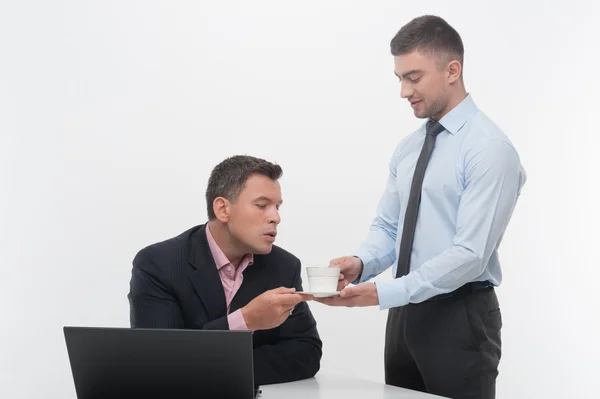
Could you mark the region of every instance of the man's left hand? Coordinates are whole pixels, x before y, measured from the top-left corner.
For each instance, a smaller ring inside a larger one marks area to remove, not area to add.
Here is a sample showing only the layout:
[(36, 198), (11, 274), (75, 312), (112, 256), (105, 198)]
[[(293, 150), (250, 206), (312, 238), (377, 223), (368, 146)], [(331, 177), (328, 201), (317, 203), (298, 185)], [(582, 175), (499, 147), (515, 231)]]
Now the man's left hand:
[(380, 305), (377, 291), (375, 283), (365, 282), (352, 287), (347, 287), (340, 291), (340, 296), (336, 297), (322, 298), (315, 298), (314, 300), (329, 306), (363, 307)]

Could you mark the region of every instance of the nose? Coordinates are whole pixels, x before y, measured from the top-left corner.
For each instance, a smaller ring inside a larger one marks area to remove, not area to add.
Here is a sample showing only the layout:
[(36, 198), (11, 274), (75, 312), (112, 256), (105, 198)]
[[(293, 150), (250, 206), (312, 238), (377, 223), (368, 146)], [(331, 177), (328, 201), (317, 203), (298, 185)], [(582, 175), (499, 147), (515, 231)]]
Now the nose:
[(401, 98), (406, 98), (410, 97), (413, 93), (413, 91), (411, 87), (403, 81), (401, 83)]
[(279, 211), (276, 207), (273, 207), (271, 213), (270, 211), (269, 219), (269, 223), (273, 223), (278, 224), (281, 222), (281, 219)]

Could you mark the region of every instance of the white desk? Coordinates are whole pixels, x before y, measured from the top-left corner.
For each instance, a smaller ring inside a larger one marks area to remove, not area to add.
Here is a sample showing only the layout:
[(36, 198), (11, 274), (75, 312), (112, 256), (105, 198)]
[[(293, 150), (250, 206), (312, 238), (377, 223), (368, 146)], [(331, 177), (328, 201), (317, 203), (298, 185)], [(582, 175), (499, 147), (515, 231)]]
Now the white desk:
[(394, 398), (407, 399), (425, 399), (442, 398), (438, 396), (386, 385), (381, 383), (347, 377), (339, 375), (318, 372), (315, 378), (288, 383), (261, 386), (262, 394), (257, 398), (262, 399), (316, 399), (390, 399)]

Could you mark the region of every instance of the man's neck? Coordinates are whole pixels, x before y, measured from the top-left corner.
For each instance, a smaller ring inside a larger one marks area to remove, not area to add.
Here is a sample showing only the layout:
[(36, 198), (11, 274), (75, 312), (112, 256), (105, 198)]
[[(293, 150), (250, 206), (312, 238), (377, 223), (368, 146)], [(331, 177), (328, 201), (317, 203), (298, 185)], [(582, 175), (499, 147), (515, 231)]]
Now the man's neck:
[(213, 220), (206, 223), (216, 243), (233, 266), (237, 269), (245, 255), (244, 251), (240, 251), (236, 246), (235, 241), (229, 233), (225, 225), (217, 220)]
[(439, 121), (443, 117), (457, 106), (466, 98), (468, 94), (465, 89), (462, 83), (459, 90), (458, 88), (452, 96), (451, 96), (449, 101), (444, 110), (440, 113), (432, 116), (432, 119)]

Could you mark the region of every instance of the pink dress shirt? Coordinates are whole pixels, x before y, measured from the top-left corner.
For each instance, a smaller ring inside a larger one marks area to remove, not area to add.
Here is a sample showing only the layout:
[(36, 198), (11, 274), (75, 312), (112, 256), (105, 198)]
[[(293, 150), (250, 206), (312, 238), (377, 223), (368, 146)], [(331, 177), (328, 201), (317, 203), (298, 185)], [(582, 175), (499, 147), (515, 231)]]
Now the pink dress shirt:
[(217, 244), (212, 235), (208, 226), (206, 229), (207, 240), (219, 274), (224, 290), (226, 301), (228, 318), (228, 322), (230, 330), (246, 330), (248, 329), (240, 309), (230, 314), (229, 312), (231, 302), (242, 283), (244, 270), (253, 263), (253, 254), (247, 254), (242, 260), (237, 270), (231, 263)]

